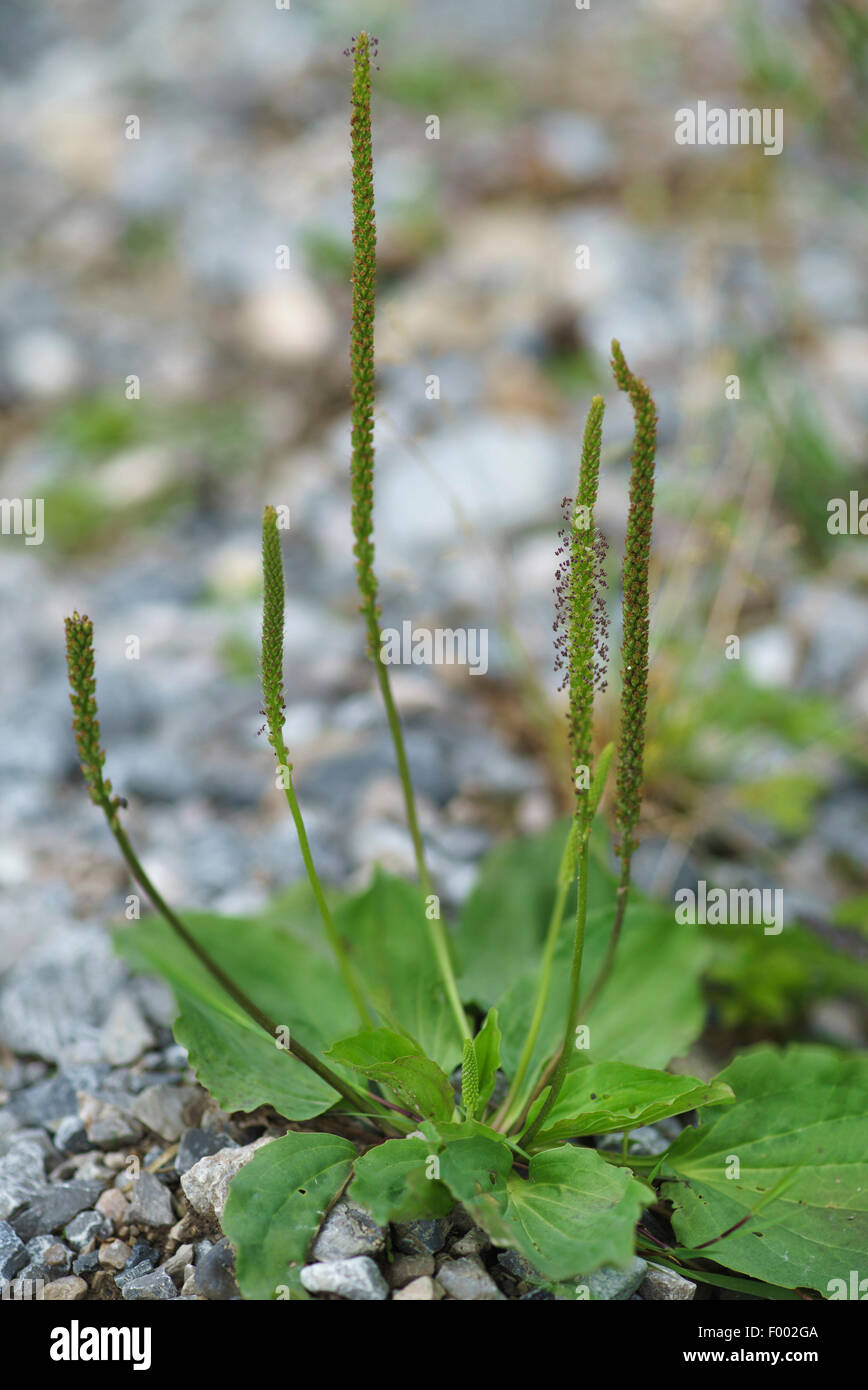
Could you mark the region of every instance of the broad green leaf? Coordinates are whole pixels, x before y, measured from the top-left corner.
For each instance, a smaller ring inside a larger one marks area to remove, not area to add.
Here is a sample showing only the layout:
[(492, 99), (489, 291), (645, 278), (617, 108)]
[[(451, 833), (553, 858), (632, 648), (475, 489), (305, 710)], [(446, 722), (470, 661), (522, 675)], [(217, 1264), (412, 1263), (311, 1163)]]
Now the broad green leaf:
[(568, 1139), (634, 1128), (654, 1123), (662, 1118), (733, 1099), (732, 1089), (721, 1081), (704, 1083), (695, 1077), (671, 1074), (618, 1062), (602, 1062), (579, 1066), (567, 1074), (557, 1099), (535, 1139), (534, 1147), (548, 1146)]
[(308, 1119), (328, 1109), (341, 1098), (335, 1090), (287, 1052), (279, 1048), (230, 1001), (215, 998), (204, 1003), (180, 989), (176, 989), (179, 1012), (174, 1028), (176, 1040), (188, 1050), (190, 1064), (197, 1077), (224, 1110), (251, 1112), (263, 1104), (270, 1104), (281, 1114), (293, 1120)]
[(552, 826), (542, 835), (523, 838), (497, 846), (482, 862), (479, 878), (464, 906), (456, 935), (461, 969), (459, 984), (463, 997), (487, 1008), (494, 1005), (519, 976), (537, 967), (546, 925), (555, 897), (557, 876), (570, 823), (565, 821)]
[(387, 1024), (395, 1020), (420, 1044), (426, 1055), (448, 1073), (461, 1061), (462, 1039), (457, 1030), (438, 975), (425, 921), (425, 899), (418, 887), (377, 870), (369, 889), (340, 903), (333, 915), (337, 928), (348, 944), (350, 953), (371, 998)]
[(476, 1057), (479, 1080), (479, 1100), (476, 1113), (482, 1114), (492, 1095), (500, 1062), (500, 1050), (501, 1034), (498, 1024), (498, 1011), (492, 1008), (487, 1015), (483, 1026), (473, 1041)]
[[(504, 1071), (512, 1076), (525, 1039), (535, 1001), (542, 944), (554, 898), (558, 871), (569, 826), (563, 821), (541, 835), (500, 847), (485, 862), (478, 887), (468, 901), (458, 934), (463, 971), (461, 982), (464, 996), (497, 1005), (503, 1033), (501, 1046)], [(705, 1011), (698, 980), (711, 948), (693, 928), (677, 926), (672, 909), (644, 897), (634, 888), (631, 892), (614, 971), (583, 1022), (590, 1024), (590, 1055), (594, 1061), (615, 1060), (663, 1068), (676, 1056), (684, 1054), (702, 1030)], [(592, 832), (583, 977), (587, 989), (602, 963), (612, 925), (617, 882), (603, 862), (608, 847), (605, 831), (599, 826)], [(570, 894), (555, 956), (552, 987), (523, 1094), (530, 1092), (543, 1064), (560, 1043), (567, 1000), (575, 910), (575, 891)]]
[[(224, 1109), (250, 1111), (267, 1102), (290, 1119), (303, 1120), (328, 1109), (339, 1098), (334, 1090), (278, 1046), (235, 1004), (163, 920), (148, 918), (132, 929), (115, 934), (115, 946), (133, 968), (160, 973), (173, 987), (179, 1008), (174, 1035), (188, 1050), (196, 1076)], [(198, 941), (256, 1002), (311, 1050), (321, 1051), (326, 1041), (354, 1026), (356, 1014), (335, 968), (283, 930), (256, 921), (222, 918), (207, 914), (188, 914), (186, 923)]]
[(454, 1111), (453, 1091), (448, 1078), (438, 1066), (426, 1056), (420, 1047), (405, 1035), (386, 1028), (364, 1030), (334, 1043), (325, 1053), (329, 1061), (342, 1064), (387, 1087), (421, 1117), (449, 1119)]
[(604, 1263), (625, 1267), (634, 1255), (634, 1229), (641, 1209), (653, 1200), (653, 1193), (626, 1169), (607, 1163), (595, 1150), (567, 1145), (532, 1156), (527, 1180), (513, 1173), (507, 1182), (507, 1205), (504, 1212), (494, 1196), (464, 1202), (497, 1244), (506, 1244), (520, 1250), (546, 1279), (564, 1279), (590, 1273)]
[(306, 1298), (298, 1280), (298, 1267), (302, 1266), (329, 1205), (336, 1199), (348, 1177), (357, 1154), (353, 1145), (343, 1138), (327, 1134), (290, 1133), (262, 1147), (232, 1180), (222, 1222), (224, 1231), (237, 1249), (237, 1279), (245, 1299), (274, 1300), (281, 1285), (289, 1288), (293, 1297)]
[(512, 1169), (513, 1157), (506, 1144), (485, 1136), (475, 1135), (456, 1139), (446, 1144), (440, 1155), (440, 1177), (460, 1203), (470, 1202), (484, 1194), (495, 1199), (505, 1209), (507, 1198), (506, 1180)]
[(436, 1147), (425, 1138), (409, 1137), (387, 1141), (368, 1150), (356, 1163), (351, 1193), (352, 1199), (368, 1210), (379, 1223), (443, 1216), (453, 1208), (455, 1200), (444, 1184), (437, 1180)]
[[(718, 1078), (734, 1088), (736, 1103), (704, 1113), (699, 1128), (685, 1130), (670, 1150), (665, 1163), (663, 1193), (674, 1205), (674, 1230), (684, 1246), (693, 1249), (704, 1245), (703, 1256), (741, 1273), (787, 1288), (805, 1287), (827, 1294), (830, 1280), (847, 1277), (868, 1251), (868, 1057), (843, 1054), (824, 1047), (794, 1045), (783, 1051), (760, 1046), (736, 1059)], [(768, 1200), (779, 1183), (786, 1188)]]

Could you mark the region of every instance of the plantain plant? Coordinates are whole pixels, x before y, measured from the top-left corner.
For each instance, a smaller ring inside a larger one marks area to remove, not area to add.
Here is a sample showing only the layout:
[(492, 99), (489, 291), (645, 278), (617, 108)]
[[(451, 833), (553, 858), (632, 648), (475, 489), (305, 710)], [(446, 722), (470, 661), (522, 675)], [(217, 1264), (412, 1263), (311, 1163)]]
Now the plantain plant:
[[(255, 921), (174, 912), (148, 877), (120, 820), (124, 804), (104, 777), (97, 712), (92, 623), (76, 613), (65, 623), (74, 726), (82, 772), (132, 874), (158, 913), (116, 939), (132, 967), (159, 972), (173, 985), (179, 1011), (174, 1031), (199, 1079), (225, 1110), (249, 1112), (267, 1104), (296, 1127), (259, 1149), (233, 1180), (223, 1222), (237, 1250), (238, 1281), (247, 1298), (307, 1297), (300, 1275), (325, 1214), (345, 1191), (382, 1223), (444, 1216), (460, 1205), (499, 1248), (518, 1250), (531, 1264), (529, 1277), (567, 1297), (587, 1296), (586, 1277), (603, 1265), (628, 1266), (637, 1250), (693, 1278), (777, 1299), (796, 1289), (825, 1293), (868, 1245), (865, 1060), (819, 1047), (758, 1047), (710, 1081), (665, 1070), (703, 1031), (700, 979), (709, 952), (703, 939), (675, 927), (671, 912), (629, 889), (641, 805), (648, 682), (649, 581), (656, 440), (655, 402), (613, 342), (613, 377), (632, 402), (635, 427), (624, 559), (620, 737), (594, 754), (594, 697), (609, 675), (604, 539), (595, 523), (604, 402), (595, 396), (587, 413), (575, 499), (567, 499), (556, 576), (556, 659), (569, 695), (565, 760), (574, 798), (568, 823), (493, 851), (452, 932), (443, 923), (426, 861), (402, 730), (382, 652), (374, 545), (374, 323), (376, 268), (370, 105), (372, 41), (361, 33), (353, 45), (352, 138), (354, 237), (352, 332), (352, 518), (361, 615), (392, 738), (418, 870), (414, 884), (379, 871), (364, 892), (342, 896), (324, 890), (314, 864), (284, 738), (284, 579), (276, 511), (264, 508), (262, 676), (265, 725), (305, 863), (308, 881)], [(629, 1131), (697, 1110), (698, 1116), (661, 1155), (636, 1152)], [(611, 876), (602, 810), (613, 765), (620, 876)], [(615, 1133), (622, 1141), (597, 1147), (593, 1141)]]

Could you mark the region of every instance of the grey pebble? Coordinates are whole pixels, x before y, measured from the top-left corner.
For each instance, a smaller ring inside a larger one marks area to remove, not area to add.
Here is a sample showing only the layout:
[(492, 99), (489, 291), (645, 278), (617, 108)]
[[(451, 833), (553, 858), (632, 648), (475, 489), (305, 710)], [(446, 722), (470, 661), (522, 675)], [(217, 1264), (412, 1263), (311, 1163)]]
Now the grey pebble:
[(78, 1091), (97, 1092), (109, 1074), (109, 1068), (101, 1064), (75, 1067), (60, 1071), (53, 1077), (35, 1082), (12, 1096), (9, 1103), (9, 1110), (24, 1124), (48, 1126), (78, 1112), (77, 1095)]
[(363, 1255), (377, 1255), (385, 1249), (385, 1232), (364, 1209), (348, 1201), (340, 1201), (329, 1213), (314, 1243), (311, 1254), (314, 1260), (326, 1261)]
[(665, 1267), (650, 1264), (639, 1288), (639, 1293), (643, 1300), (658, 1301), (688, 1301), (694, 1298), (698, 1286), (694, 1282)]
[(228, 1238), (224, 1237), (209, 1249), (202, 1257), (197, 1259), (195, 1267), (195, 1281), (199, 1291), (209, 1299), (226, 1301), (240, 1298), (240, 1292), (235, 1279), (235, 1252)]
[(143, 1172), (133, 1183), (128, 1214), (129, 1223), (152, 1228), (170, 1227), (176, 1220), (169, 1191), (154, 1174)]
[(380, 1301), (388, 1298), (389, 1288), (374, 1261), (368, 1255), (314, 1264), (303, 1267), (300, 1276), (302, 1285), (309, 1293), (330, 1293), (354, 1301)]
[(190, 1109), (205, 1098), (199, 1088), (192, 1086), (178, 1086), (163, 1081), (149, 1086), (138, 1095), (130, 1108), (132, 1114), (149, 1130), (169, 1143), (180, 1139), (192, 1116), (187, 1116)]
[(585, 1283), (589, 1288), (593, 1301), (628, 1301), (638, 1290), (644, 1279), (648, 1269), (647, 1262), (637, 1255), (628, 1269), (619, 1269), (613, 1266), (603, 1266), (586, 1278), (577, 1280), (578, 1284)]
[(142, 1273), (139, 1277), (123, 1283), (122, 1288), (123, 1298), (128, 1301), (162, 1301), (176, 1299), (178, 1294), (175, 1284), (165, 1270), (159, 1268)]
[(28, 1261), (29, 1277), (34, 1278), (51, 1279), (69, 1273), (72, 1263), (72, 1252), (67, 1245), (50, 1235), (37, 1235), (26, 1242)]
[(30, 1200), (45, 1186), (44, 1165), (44, 1155), (40, 1145), (32, 1140), (18, 1144), (0, 1159), (0, 1220), (11, 1216), (26, 1202)]
[(502, 1301), (506, 1298), (492, 1279), (481, 1260), (476, 1256), (465, 1256), (455, 1260), (443, 1260), (437, 1274), (437, 1281), (449, 1296), (457, 1300), (466, 1301)]
[(28, 1259), (26, 1247), (9, 1223), (5, 1221), (0, 1221), (0, 1280), (11, 1280), (26, 1264)]
[(74, 1274), (79, 1275), (84, 1275), (96, 1272), (99, 1268), (99, 1251), (95, 1249), (79, 1256), (73, 1261), (72, 1269)]
[(11, 1224), (22, 1239), (26, 1240), (40, 1233), (57, 1231), (66, 1226), (69, 1221), (81, 1211), (94, 1205), (103, 1190), (102, 1182), (73, 1181), (58, 1183), (45, 1188), (31, 1199), (23, 1211), (14, 1217)]
[(58, 1124), (54, 1134), (55, 1146), (64, 1153), (75, 1154), (87, 1152), (91, 1145), (84, 1125), (79, 1115), (75, 1113), (63, 1117)]
[(451, 1224), (445, 1217), (434, 1219), (420, 1219), (405, 1223), (397, 1223), (393, 1225), (393, 1237), (396, 1248), (404, 1254), (413, 1254), (436, 1253), (444, 1248)]
[(113, 1225), (104, 1214), (95, 1210), (89, 1209), (79, 1213), (69, 1222), (64, 1231), (65, 1239), (74, 1250), (81, 1252), (93, 1240), (100, 1237), (107, 1238), (113, 1234)]
[(239, 1147), (228, 1135), (214, 1133), (200, 1128), (192, 1128), (185, 1131), (181, 1138), (174, 1166), (177, 1173), (184, 1174), (203, 1157), (212, 1155), (227, 1147)]

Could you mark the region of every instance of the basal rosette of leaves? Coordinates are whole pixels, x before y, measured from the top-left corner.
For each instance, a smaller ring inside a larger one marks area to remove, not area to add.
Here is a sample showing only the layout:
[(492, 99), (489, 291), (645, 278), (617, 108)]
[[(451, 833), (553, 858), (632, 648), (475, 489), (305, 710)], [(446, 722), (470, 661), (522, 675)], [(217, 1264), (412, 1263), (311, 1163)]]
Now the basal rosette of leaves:
[[(613, 374), (634, 407), (634, 436), (623, 576), (625, 625), (619, 746), (593, 747), (593, 702), (607, 671), (603, 539), (594, 524), (603, 416), (602, 398), (590, 402), (574, 502), (564, 498), (556, 651), (568, 691), (566, 754), (574, 813), (542, 834), (498, 847), (486, 859), (456, 924), (448, 929), (432, 887), (398, 712), (380, 647), (379, 591), (374, 565), (373, 334), (376, 278), (370, 107), (372, 41), (362, 33), (354, 43), (352, 149), (354, 194), (352, 516), (361, 614), (394, 750), (417, 867), (413, 884), (379, 870), (363, 891), (341, 896), (325, 889), (316, 871), (284, 735), (284, 575), (277, 509), (266, 506), (263, 519), (262, 715), (308, 878), (257, 919), (175, 912), (147, 875), (121, 821), (126, 805), (102, 774), (92, 622), (76, 613), (67, 620), (67, 651), (75, 736), (85, 781), (132, 875), (158, 914), (117, 935), (117, 947), (133, 969), (162, 975), (178, 1000), (175, 1032), (198, 1079), (225, 1111), (252, 1112), (265, 1105), (298, 1127), (318, 1117), (317, 1133), (295, 1128), (260, 1148), (233, 1180), (222, 1221), (236, 1249), (239, 1284), (247, 1299), (307, 1298), (298, 1276), (330, 1207), (346, 1192), (382, 1223), (440, 1216), (461, 1205), (497, 1246), (524, 1254), (542, 1283), (568, 1286), (604, 1265), (627, 1266), (638, 1249), (701, 1280), (778, 1298), (797, 1288), (824, 1296), (868, 1247), (868, 1062), (823, 1047), (757, 1048), (710, 1081), (667, 1068), (686, 1055), (706, 1025), (703, 975), (715, 969), (712, 940), (702, 930), (676, 926), (672, 911), (631, 886), (631, 858), (640, 824), (648, 685), (649, 571), (657, 417), (651, 394), (613, 343)], [(630, 1151), (628, 1131), (675, 1116), (696, 1116), (663, 1155), (645, 1159)], [(614, 767), (621, 872), (611, 873), (606, 791)], [(651, 1232), (646, 1213), (653, 1206), (657, 1232), (671, 1215), (671, 1241)], [(620, 1131), (627, 1136), (619, 1152), (592, 1142)]]

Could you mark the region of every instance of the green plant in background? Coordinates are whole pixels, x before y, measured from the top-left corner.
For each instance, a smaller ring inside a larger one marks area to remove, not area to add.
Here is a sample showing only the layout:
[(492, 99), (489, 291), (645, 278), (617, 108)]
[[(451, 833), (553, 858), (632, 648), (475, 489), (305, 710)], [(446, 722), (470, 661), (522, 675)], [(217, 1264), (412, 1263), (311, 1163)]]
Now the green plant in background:
[[(698, 1279), (774, 1298), (799, 1288), (821, 1292), (863, 1253), (868, 1239), (868, 1061), (823, 1047), (756, 1048), (710, 1081), (665, 1070), (700, 1036), (706, 1018), (699, 982), (712, 957), (708, 939), (676, 928), (668, 909), (628, 888), (642, 793), (648, 664), (648, 585), (656, 430), (654, 402), (613, 343), (614, 378), (633, 403), (635, 426), (623, 582), (622, 702), (619, 740), (593, 756), (593, 703), (607, 670), (602, 538), (594, 527), (603, 413), (601, 397), (589, 406), (575, 500), (569, 502), (557, 584), (562, 618), (556, 649), (568, 685), (568, 764), (575, 795), (570, 821), (492, 852), (449, 940), (431, 886), (399, 719), (381, 652), (378, 588), (374, 565), (373, 343), (376, 264), (370, 124), (370, 43), (363, 33), (354, 46), (352, 133), (354, 232), (352, 363), (352, 516), (362, 617), (395, 748), (418, 869), (417, 884), (378, 872), (366, 890), (339, 898), (326, 897), (314, 865), (284, 740), (284, 580), (276, 512), (266, 507), (263, 524), (264, 607), (261, 660), (265, 725), (303, 854), (308, 883), (252, 921), (174, 912), (147, 877), (119, 820), (124, 804), (103, 778), (91, 622), (75, 613), (66, 623), (75, 734), (83, 775), (132, 872), (160, 915), (117, 937), (119, 950), (135, 969), (157, 971), (171, 983), (179, 1005), (175, 1033), (201, 1082), (225, 1110), (251, 1112), (265, 1103), (296, 1125), (319, 1115), (317, 1133), (293, 1130), (261, 1147), (232, 1182), (222, 1224), (237, 1249), (237, 1276), (246, 1298), (306, 1297), (301, 1271), (325, 1214), (345, 1190), (381, 1223), (444, 1215), (460, 1204), (497, 1246), (522, 1252), (540, 1283), (574, 1299), (577, 1285), (602, 1265), (628, 1266), (637, 1249)], [(630, 1150), (630, 1130), (694, 1110), (700, 1115), (662, 1154), (650, 1159)], [(600, 812), (613, 762), (622, 866), (618, 882), (608, 868), (608, 839)], [(650, 1233), (642, 1213), (663, 1199), (672, 1204), (672, 1240)], [(621, 1133), (615, 1150), (593, 1147), (591, 1139)]]

